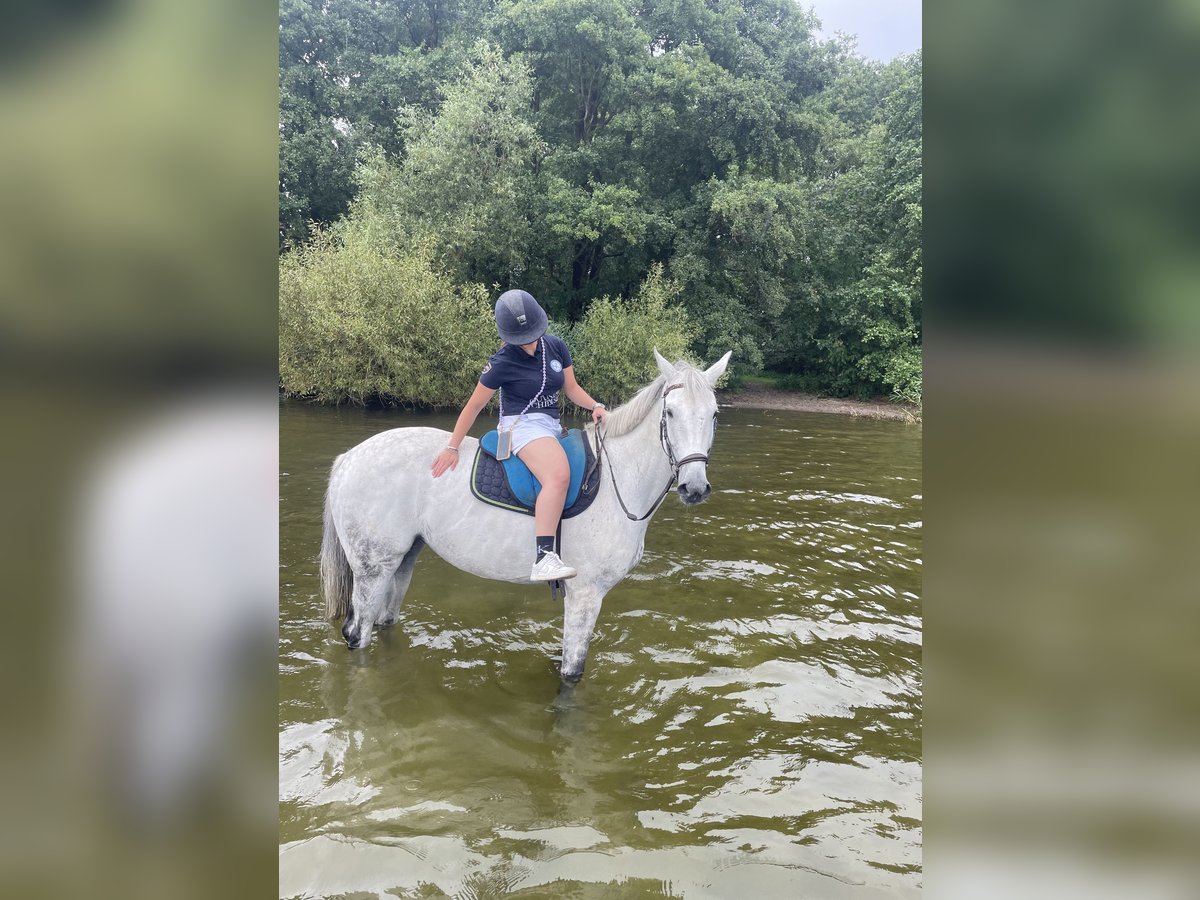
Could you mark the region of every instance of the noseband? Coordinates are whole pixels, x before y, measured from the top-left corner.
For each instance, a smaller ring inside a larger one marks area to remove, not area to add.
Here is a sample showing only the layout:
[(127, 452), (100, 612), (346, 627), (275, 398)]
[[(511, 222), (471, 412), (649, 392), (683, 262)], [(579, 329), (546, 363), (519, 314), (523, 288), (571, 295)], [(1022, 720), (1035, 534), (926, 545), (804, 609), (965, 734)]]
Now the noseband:
[(676, 460), (667, 430), (666, 396), (673, 390), (684, 387), (682, 382), (665, 387), (662, 395), (663, 403), (660, 418), (660, 442), (671, 466), (671, 477), (660, 496), (642, 516), (636, 516), (630, 512), (619, 492), (616, 482), (611, 457), (608, 453), (599, 426), (594, 427), (598, 446), (597, 455), (598, 461), (602, 452), (608, 459), (608, 468), (616, 496), (628, 519), (635, 521), (643, 521), (655, 512), (670, 491), (678, 476), (679, 469), (685, 464), (698, 461), (707, 463), (709, 457), (702, 453), (695, 453)]

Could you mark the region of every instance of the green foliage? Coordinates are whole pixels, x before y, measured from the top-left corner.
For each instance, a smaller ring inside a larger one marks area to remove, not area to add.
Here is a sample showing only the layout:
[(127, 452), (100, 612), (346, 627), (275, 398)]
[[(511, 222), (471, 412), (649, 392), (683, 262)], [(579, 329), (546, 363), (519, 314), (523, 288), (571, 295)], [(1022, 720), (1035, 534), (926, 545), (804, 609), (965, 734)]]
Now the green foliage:
[(286, 248), (304, 244), (312, 221), (326, 224), (322, 239), (379, 255), (382, 266), (423, 254), (447, 284), (529, 289), (562, 328), (594, 342), (596, 369), (618, 393), (639, 385), (652, 370), (604, 374), (622, 348), (606, 344), (587, 323), (629, 314), (656, 291), (672, 293), (662, 309), (686, 313), (687, 350), (708, 361), (732, 349), (735, 378), (766, 369), (794, 376), (811, 390), (841, 395), (920, 392), (912, 365), (921, 345), (921, 53), (882, 63), (859, 58), (845, 40), (818, 41), (814, 15), (789, 0), (678, 2), (618, 0), (320, 0), (282, 0), (280, 42), (280, 238)]
[(428, 3), (382, 3), (372, 0), (281, 0), (279, 39), (280, 99), (280, 239), (283, 249), (304, 242), (311, 223), (330, 224), (347, 211), (356, 192), (352, 175), (357, 153), (363, 146), (378, 146), (393, 154), (403, 151), (403, 136), (395, 126), (399, 109), (417, 104), (432, 109), (438, 98), (437, 85), (454, 78), (467, 48), (487, 25), (474, 0), (434, 0)]
[(371, 215), (382, 247), (403, 247), (421, 241), (435, 247), (440, 262), (458, 280), (467, 282), (522, 268), (529, 239), (529, 222), (522, 212), (525, 183), (544, 147), (530, 119), (532, 84), (526, 67), (518, 61), (504, 59), (498, 48), (481, 41), (474, 47), (456, 79), (443, 88), (444, 98), (433, 115), (418, 106), (401, 108), (398, 118), (407, 152), (399, 166), (391, 164), (379, 148), (365, 150), (357, 177), (363, 189), (357, 204)]
[(280, 378), (286, 393), (331, 402), (381, 402), (442, 406), (460, 405), (470, 393), (487, 358), (497, 347), (489, 293), (480, 285), (456, 285), (434, 265), (432, 249), (419, 245), (402, 255), (379, 252), (363, 232), (345, 228), (337, 234), (320, 234), (308, 246), (283, 258), (280, 270)]
[(923, 375), (921, 347), (909, 345), (893, 353), (885, 363), (883, 378), (883, 382), (892, 388), (892, 395), (896, 400), (912, 404), (919, 408), (922, 403)]
[(696, 192), (698, 210), (703, 213), (704, 230), (697, 229), (678, 240), (679, 253), (672, 261), (672, 272), (679, 278), (702, 327), (700, 353), (706, 358), (733, 349), (739, 369), (755, 371), (763, 366), (763, 351), (802, 274), (807, 196), (805, 185), (761, 178), (733, 170), (726, 179), (713, 178)]
[(590, 305), (584, 317), (569, 333), (577, 379), (593, 397), (611, 406), (626, 401), (637, 389), (656, 378), (658, 370), (652, 354), (655, 347), (666, 358), (673, 360), (687, 356), (694, 333), (686, 312), (677, 302), (679, 287), (664, 276), (660, 265), (652, 268), (635, 297), (628, 300), (606, 297), (599, 298)]
[(857, 92), (866, 92), (875, 116), (866, 122), (859, 113), (843, 124), (828, 145), (828, 178), (815, 184), (805, 249), (808, 273), (804, 290), (795, 292), (781, 317), (781, 339), (775, 341), (767, 362), (780, 369), (802, 373), (831, 393), (867, 396), (897, 388), (888, 378), (897, 360), (919, 356), (921, 336), (921, 189), (920, 54), (881, 67), (849, 66), (830, 100), (848, 106)]
[(825, 387), (813, 374), (793, 373), (786, 373), (772, 377), (771, 386), (781, 390), (818, 394), (825, 394)]

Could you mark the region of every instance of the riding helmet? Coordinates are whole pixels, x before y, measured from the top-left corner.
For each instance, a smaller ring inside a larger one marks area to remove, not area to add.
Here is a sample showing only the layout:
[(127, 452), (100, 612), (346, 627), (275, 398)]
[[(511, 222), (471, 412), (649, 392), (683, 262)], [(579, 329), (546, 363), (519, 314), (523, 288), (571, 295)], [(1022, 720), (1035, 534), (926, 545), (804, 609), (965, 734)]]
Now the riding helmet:
[(548, 322), (547, 315), (532, 295), (523, 290), (516, 289), (507, 291), (500, 296), (495, 307), (495, 317), (499, 337), (507, 343), (516, 345), (532, 343), (540, 338), (546, 330)]

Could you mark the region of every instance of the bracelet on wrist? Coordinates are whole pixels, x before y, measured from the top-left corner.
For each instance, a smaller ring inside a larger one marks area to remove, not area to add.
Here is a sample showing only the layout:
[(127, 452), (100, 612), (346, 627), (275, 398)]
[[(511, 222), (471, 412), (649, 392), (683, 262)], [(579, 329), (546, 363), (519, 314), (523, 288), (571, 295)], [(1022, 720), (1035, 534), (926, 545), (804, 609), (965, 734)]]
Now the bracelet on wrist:
[(604, 403), (596, 403), (591, 407), (591, 411), (595, 411), (597, 409), (608, 409)]
[(458, 453), (460, 448), (447, 445), (444, 449), (447, 450), (457, 453)]

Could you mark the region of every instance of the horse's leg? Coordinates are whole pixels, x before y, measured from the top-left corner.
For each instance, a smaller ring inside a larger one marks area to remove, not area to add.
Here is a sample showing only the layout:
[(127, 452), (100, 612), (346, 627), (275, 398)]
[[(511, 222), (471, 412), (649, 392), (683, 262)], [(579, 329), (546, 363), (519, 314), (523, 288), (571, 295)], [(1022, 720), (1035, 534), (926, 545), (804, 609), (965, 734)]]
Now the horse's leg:
[(349, 612), (342, 627), (342, 633), (350, 649), (363, 649), (371, 643), (373, 628), (389, 601), (389, 596), (392, 591), (394, 574), (391, 569), (383, 570), (376, 568), (366, 572), (355, 572)]
[(562, 683), (575, 684), (582, 678), (592, 633), (600, 611), (604, 594), (595, 584), (581, 583), (581, 579), (577, 578), (570, 583), (565, 597), (561, 673)]
[(383, 625), (392, 625), (397, 621), (403, 600), (409, 586), (416, 561), (425, 544), (422, 538), (417, 537), (412, 546), (405, 555), (393, 577), (391, 590), (385, 610), (378, 624)]

